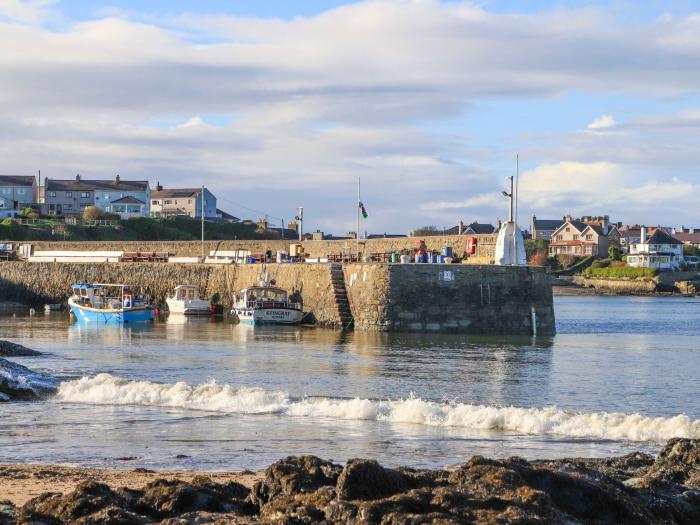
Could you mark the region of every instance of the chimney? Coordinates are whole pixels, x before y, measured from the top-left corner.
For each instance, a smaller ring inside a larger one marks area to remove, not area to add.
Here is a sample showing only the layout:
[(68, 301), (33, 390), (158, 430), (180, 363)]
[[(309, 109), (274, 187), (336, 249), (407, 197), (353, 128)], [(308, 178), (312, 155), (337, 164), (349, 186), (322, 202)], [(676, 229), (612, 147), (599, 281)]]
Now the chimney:
[(162, 184), (161, 186), (158, 180), (156, 186), (156, 191), (162, 191), (163, 189)]
[(647, 241), (646, 240), (647, 231), (645, 226), (642, 226), (640, 230), (640, 243), (643, 244)]
[(464, 224), (462, 220), (460, 219), (458, 227), (458, 235), (462, 235), (464, 231)]
[(81, 180), (81, 175), (79, 174), (77, 174), (75, 180), (77, 181), (75, 182), (80, 182)]
[(116, 183), (119, 184), (120, 182), (120, 176), (118, 173), (115, 178)]

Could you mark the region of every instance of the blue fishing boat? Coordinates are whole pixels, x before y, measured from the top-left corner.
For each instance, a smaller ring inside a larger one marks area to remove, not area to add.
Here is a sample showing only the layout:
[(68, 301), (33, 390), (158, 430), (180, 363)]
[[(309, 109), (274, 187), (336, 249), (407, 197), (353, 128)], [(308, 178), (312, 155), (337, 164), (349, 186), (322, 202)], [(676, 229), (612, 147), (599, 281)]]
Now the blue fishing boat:
[(125, 284), (103, 284), (77, 283), (72, 286), (73, 293), (68, 302), (71, 312), (79, 322), (87, 324), (108, 324), (113, 325), (152, 322), (154, 318), (153, 307), (147, 304), (143, 295), (135, 292), (135, 287)]

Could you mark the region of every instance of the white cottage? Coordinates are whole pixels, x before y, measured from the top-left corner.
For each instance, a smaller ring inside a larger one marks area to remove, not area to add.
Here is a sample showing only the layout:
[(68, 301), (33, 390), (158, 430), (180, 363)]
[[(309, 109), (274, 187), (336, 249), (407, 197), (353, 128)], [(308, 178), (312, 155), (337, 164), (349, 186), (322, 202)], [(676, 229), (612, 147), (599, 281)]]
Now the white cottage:
[(651, 236), (647, 237), (646, 228), (641, 227), (640, 241), (630, 244), (627, 260), (628, 265), (632, 267), (642, 267), (655, 268), (661, 270), (679, 270), (684, 261), (683, 250), (683, 243), (679, 240), (669, 234), (661, 228), (657, 228)]

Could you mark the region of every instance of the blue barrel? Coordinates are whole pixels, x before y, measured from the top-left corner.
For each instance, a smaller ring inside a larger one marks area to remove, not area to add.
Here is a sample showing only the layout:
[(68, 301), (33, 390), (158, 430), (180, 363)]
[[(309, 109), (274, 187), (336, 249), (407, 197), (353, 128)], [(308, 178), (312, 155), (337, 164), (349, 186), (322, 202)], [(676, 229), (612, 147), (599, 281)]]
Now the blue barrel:
[(447, 245), (443, 247), (442, 254), (445, 257), (452, 257), (453, 255), (453, 250), (451, 246), (447, 246)]
[(249, 259), (249, 263), (253, 264), (256, 263), (256, 259), (254, 257), (250, 257)]
[(440, 255), (439, 258), (439, 263), (441, 264), (445, 264), (445, 257), (444, 255)]
[(435, 254), (431, 255), (431, 263), (433, 264), (437, 264), (439, 261), (439, 255)]

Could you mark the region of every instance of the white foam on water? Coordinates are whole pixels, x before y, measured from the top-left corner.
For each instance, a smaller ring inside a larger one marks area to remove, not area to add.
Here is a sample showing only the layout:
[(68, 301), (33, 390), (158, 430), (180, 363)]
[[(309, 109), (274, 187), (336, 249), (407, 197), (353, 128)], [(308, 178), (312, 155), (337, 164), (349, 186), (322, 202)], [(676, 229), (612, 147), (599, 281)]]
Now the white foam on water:
[(583, 413), (562, 410), (555, 407), (537, 408), (504, 407), (428, 401), (417, 398), (384, 401), (315, 397), (296, 399), (283, 392), (272, 392), (253, 387), (234, 387), (213, 382), (192, 386), (184, 382), (161, 384), (148, 381), (131, 381), (108, 374), (100, 374), (92, 378), (84, 377), (80, 379), (61, 383), (56, 399), (60, 402), (168, 407), (238, 414), (276, 414), (299, 417), (378, 421), (445, 427), (514, 432), (525, 434), (546, 434), (582, 438), (663, 442), (673, 437), (700, 438), (700, 420), (693, 420), (683, 414), (672, 417), (651, 417), (633, 414), (599, 412)]

